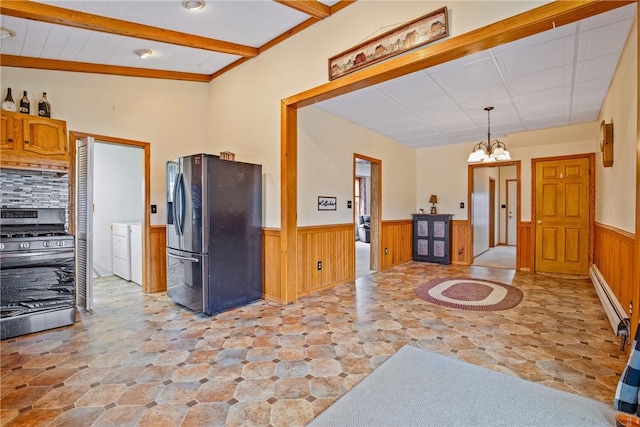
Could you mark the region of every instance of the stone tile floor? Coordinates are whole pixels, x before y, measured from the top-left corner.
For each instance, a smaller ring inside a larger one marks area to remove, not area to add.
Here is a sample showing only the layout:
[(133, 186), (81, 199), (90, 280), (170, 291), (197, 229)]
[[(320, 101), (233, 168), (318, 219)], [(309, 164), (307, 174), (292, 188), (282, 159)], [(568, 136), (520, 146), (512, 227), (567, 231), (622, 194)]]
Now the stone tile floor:
[[(76, 325), (1, 341), (0, 412), (2, 426), (188, 426), (243, 425), (302, 426), (356, 384), (402, 346), (408, 344), (611, 404), (616, 385), (628, 356), (622, 352), (589, 280), (556, 279), (529, 273), (479, 267), (447, 266), (410, 262), (392, 269), (298, 299), (296, 303), (280, 306), (261, 301), (211, 317), (196, 314), (172, 303), (165, 294), (144, 295), (138, 286), (113, 277), (99, 280), (95, 288), (95, 307), (92, 313), (80, 311)], [(516, 308), (495, 312), (465, 311), (440, 307), (416, 298), (414, 288), (430, 279), (444, 277), (470, 277), (491, 279), (519, 287), (525, 298)]]

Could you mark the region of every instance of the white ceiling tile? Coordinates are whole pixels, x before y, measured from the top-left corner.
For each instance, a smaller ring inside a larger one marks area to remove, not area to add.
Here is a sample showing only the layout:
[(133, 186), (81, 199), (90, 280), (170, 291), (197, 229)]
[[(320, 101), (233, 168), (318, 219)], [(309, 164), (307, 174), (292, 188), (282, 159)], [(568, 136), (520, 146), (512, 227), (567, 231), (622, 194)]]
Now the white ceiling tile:
[(491, 55), (489, 49), (484, 51), (476, 52), (452, 61), (449, 61), (424, 70), (422, 71), (429, 75), (438, 74), (442, 73), (448, 70), (456, 70), (462, 67), (471, 66), (478, 62), (482, 62), (491, 59)]
[[(628, 35), (628, 31), (620, 31), (620, 27), (615, 24), (603, 26), (587, 31), (581, 32), (578, 50), (578, 60), (582, 61), (610, 54), (619, 53)], [(628, 30), (628, 25), (625, 25), (625, 29)]]
[(347, 96), (340, 97), (340, 101), (343, 105), (366, 112), (372, 110), (388, 108), (389, 98), (376, 90), (370, 89), (371, 90), (353, 92)]
[(541, 71), (536, 73), (531, 73), (505, 80), (510, 92), (514, 96), (518, 96), (539, 91), (553, 89), (559, 87), (571, 85), (573, 72), (573, 64), (563, 66)]
[(404, 101), (403, 106), (404, 106), (418, 115), (425, 117), (430, 114), (443, 109), (456, 109), (457, 105), (453, 101), (447, 94), (441, 94), (443, 95), (438, 95), (421, 98), (409, 99)]
[(389, 99), (399, 103), (402, 103), (408, 100), (427, 97), (443, 93), (441, 89), (428, 77), (423, 74), (421, 75), (409, 80), (405, 80), (401, 83), (391, 85), (387, 85), (381, 88), (376, 88)]
[(548, 117), (568, 111), (570, 107), (571, 88), (559, 88), (554, 90), (542, 91), (521, 96), (514, 98), (514, 102), (521, 118), (531, 118)]
[(575, 83), (580, 83), (593, 80), (602, 79), (610, 79), (614, 72), (619, 58), (619, 54), (611, 54), (613, 55), (600, 56), (591, 60), (578, 62), (576, 66), (576, 74)]
[(516, 52), (513, 52), (495, 57), (503, 73), (504, 78), (511, 79), (528, 74), (551, 69), (571, 64), (574, 58), (574, 53), (575, 37), (570, 36), (544, 43), (536, 44)]
[(509, 95), (501, 81), (480, 86), (470, 88), (463, 90), (450, 91), (449, 96), (463, 109), (477, 110), (481, 111), (485, 107), (500, 104), (509, 99)]
[(492, 59), (486, 59), (439, 72), (430, 72), (429, 74), (436, 84), (438, 84), (444, 91), (449, 92), (471, 88), (486, 85), (500, 81), (500, 76), (495, 67)]
[(528, 37), (495, 47), (492, 50), (495, 56), (501, 56), (507, 54), (517, 53), (539, 45), (544, 44), (571, 36), (574, 36), (577, 30), (577, 24), (575, 23), (557, 27), (555, 29), (551, 28), (548, 30), (538, 34), (534, 37)]
[(578, 111), (592, 111), (597, 106), (596, 110), (600, 110), (600, 105), (606, 94), (609, 85), (610, 79), (600, 79), (598, 80), (591, 80), (587, 82), (576, 84), (574, 90), (574, 96), (572, 104), (572, 110)]
[(393, 123), (395, 121), (402, 120), (407, 117), (408, 114), (406, 109), (398, 105), (387, 105), (385, 109), (375, 108), (363, 111), (369, 118), (378, 121), (385, 122), (389, 122)]

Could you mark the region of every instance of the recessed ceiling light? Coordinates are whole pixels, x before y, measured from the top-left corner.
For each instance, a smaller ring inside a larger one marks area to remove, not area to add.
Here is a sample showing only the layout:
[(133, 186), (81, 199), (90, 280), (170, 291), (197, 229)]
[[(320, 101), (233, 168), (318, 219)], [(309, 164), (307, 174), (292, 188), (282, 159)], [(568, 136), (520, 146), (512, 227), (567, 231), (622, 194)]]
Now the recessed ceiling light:
[(3, 39), (11, 37), (14, 37), (16, 34), (16, 32), (8, 28), (4, 27), (0, 27), (0, 38)]
[(137, 49), (132, 52), (141, 58), (141, 59), (149, 57), (153, 53), (152, 50), (148, 49)]
[(183, 7), (187, 9), (192, 11), (202, 9), (205, 5), (205, 1), (199, 0), (186, 0), (182, 2)]

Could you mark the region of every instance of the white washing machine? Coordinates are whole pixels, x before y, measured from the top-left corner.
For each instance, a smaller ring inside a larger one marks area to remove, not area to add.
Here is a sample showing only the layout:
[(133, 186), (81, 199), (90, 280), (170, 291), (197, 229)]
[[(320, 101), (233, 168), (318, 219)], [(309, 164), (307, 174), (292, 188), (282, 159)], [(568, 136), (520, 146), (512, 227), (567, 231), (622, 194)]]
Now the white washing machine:
[(114, 274), (124, 279), (141, 285), (142, 281), (142, 246), (141, 223), (137, 222), (118, 222), (112, 224), (113, 266), (113, 274)]

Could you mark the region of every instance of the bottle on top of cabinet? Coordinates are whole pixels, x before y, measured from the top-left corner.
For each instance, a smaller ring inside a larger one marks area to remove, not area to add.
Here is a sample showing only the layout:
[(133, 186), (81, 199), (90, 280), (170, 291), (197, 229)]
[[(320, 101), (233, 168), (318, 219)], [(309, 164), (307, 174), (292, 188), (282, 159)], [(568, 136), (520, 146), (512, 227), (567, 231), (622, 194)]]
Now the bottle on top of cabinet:
[(19, 110), (18, 109), (12, 97), (12, 93), (11, 88), (7, 88), (7, 94), (3, 102), (2, 103), (2, 110), (11, 111), (15, 112)]
[(38, 116), (45, 117), (51, 117), (51, 106), (47, 98), (47, 96), (46, 92), (43, 92), (42, 98), (39, 102), (38, 107)]
[(19, 109), (20, 113), (29, 114), (30, 114), (30, 102), (27, 96), (27, 91), (23, 91), (23, 96), (20, 101), (20, 105)]

